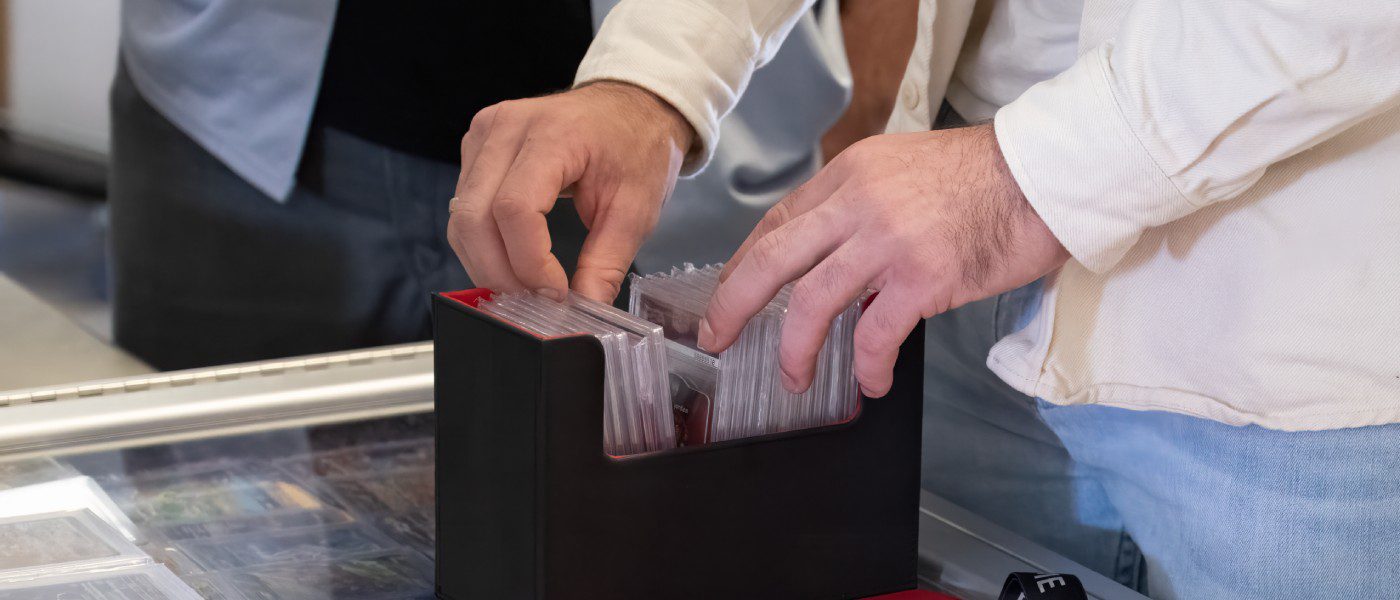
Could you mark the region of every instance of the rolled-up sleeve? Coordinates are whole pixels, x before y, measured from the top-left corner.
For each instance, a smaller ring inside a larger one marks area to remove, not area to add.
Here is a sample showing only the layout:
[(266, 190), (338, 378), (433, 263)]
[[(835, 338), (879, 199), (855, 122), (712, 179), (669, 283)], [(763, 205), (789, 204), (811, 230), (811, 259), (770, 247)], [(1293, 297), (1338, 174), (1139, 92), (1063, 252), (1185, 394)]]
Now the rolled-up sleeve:
[(608, 14), (577, 72), (575, 86), (602, 80), (622, 81), (645, 88), (672, 105), (696, 129), (696, 143), (687, 156), (682, 172), (688, 174), (700, 170), (710, 158), (718, 136), (719, 120), (734, 107), (754, 72), (771, 58), (811, 0), (623, 0)]
[[(1135, 3), (1110, 31), (1085, 30), (1081, 35), (1102, 38), (1085, 49), (1071, 69), (1032, 87), (996, 114), (995, 131), (1010, 170), (1037, 213), (1076, 260), (1097, 273), (1113, 268), (1146, 229), (1174, 221), (1204, 206), (1238, 196), (1256, 182), (1271, 165), (1291, 157), (1396, 104), (1400, 90), (1400, 3), (1393, 0), (1355, 0), (1329, 3), (1269, 1), (1147, 0)], [(1085, 17), (1108, 11), (1107, 2), (1087, 1)]]

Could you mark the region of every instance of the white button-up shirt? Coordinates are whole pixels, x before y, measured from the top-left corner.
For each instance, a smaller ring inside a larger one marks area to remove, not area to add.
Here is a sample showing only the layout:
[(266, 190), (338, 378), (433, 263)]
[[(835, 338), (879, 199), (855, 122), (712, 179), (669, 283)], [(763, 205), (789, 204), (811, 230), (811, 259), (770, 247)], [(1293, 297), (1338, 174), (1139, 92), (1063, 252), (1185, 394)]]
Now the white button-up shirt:
[[(1237, 424), (1301, 431), (1400, 422), (1400, 12), (1396, 0), (1329, 2), (1242, 0), (1005, 0), (973, 1), (921, 0), (917, 38), (889, 130), (924, 130), (945, 97), (969, 119), (994, 117), (997, 137), (1012, 173), (1033, 207), (1074, 258), (1052, 280), (1034, 320), (994, 346), (987, 364), (1014, 388), (1059, 404), (1095, 403), (1141, 410), (1165, 410)], [(806, 6), (801, 0), (625, 0), (608, 19), (579, 71), (578, 80), (613, 79), (641, 84), (673, 104), (697, 130), (700, 144), (687, 166), (698, 169), (715, 143), (718, 123)]]

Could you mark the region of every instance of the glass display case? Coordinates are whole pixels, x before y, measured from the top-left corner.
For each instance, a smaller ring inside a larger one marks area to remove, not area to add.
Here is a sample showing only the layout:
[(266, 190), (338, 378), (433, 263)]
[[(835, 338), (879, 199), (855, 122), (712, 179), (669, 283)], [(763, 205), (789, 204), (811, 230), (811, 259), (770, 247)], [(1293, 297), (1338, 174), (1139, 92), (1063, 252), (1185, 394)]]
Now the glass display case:
[[(55, 574), (46, 595), (24, 595), (23, 587), (4, 582), (4, 561), (28, 541), (0, 533), (0, 568), (0, 600), (116, 598), (150, 600), (187, 597), (226, 600), (311, 600), (432, 598), (435, 508), (431, 344), (408, 345), (214, 368), (0, 392), (0, 512), (30, 509), (110, 511), (106, 518), (150, 558), (149, 563), (87, 575)], [(924, 586), (970, 600), (995, 598), (1006, 575), (1013, 571), (1051, 571), (1078, 574), (1093, 597), (1111, 600), (1142, 597), (926, 492), (920, 518), (920, 574)], [(100, 491), (86, 492), (76, 483), (52, 492), (22, 494), (30, 486), (86, 479)], [(176, 584), (188, 586), (194, 597), (166, 591)], [(165, 568), (178, 582), (165, 581)]]

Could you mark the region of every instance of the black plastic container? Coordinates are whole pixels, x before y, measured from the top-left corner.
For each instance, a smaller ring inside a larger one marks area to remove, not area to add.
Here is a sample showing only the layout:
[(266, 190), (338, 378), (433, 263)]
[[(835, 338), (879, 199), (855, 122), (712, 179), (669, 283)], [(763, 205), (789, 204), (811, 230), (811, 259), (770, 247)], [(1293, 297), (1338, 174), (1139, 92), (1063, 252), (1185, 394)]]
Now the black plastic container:
[(481, 289), (434, 296), (437, 447), (437, 596), (445, 600), (516, 598), (856, 598), (915, 588), (916, 582), (923, 337), (921, 327), (905, 343), (895, 369), (895, 384), (887, 397), (863, 402), (853, 420), (833, 426), (620, 458), (607, 456), (602, 449), (604, 356), (600, 342), (588, 335), (541, 339), (473, 308)]

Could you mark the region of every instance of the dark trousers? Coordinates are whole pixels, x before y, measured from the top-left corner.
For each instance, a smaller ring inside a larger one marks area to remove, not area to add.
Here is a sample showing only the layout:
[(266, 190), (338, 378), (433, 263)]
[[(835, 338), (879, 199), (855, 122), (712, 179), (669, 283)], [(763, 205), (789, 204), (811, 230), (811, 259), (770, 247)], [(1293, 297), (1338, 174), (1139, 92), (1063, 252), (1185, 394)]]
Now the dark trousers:
[[(469, 287), (469, 280), (446, 242), (447, 208), (460, 167), (405, 154), (332, 130), (313, 128), (300, 169), (299, 183), (285, 203), (277, 203), (248, 184), (148, 105), (120, 69), (112, 91), (112, 159), (109, 191), (115, 340), (118, 344), (159, 369), (175, 369), (421, 340), (430, 337), (428, 293)], [(575, 213), (567, 209), (551, 216), (551, 230), (562, 261), (570, 268), (584, 234)]]

